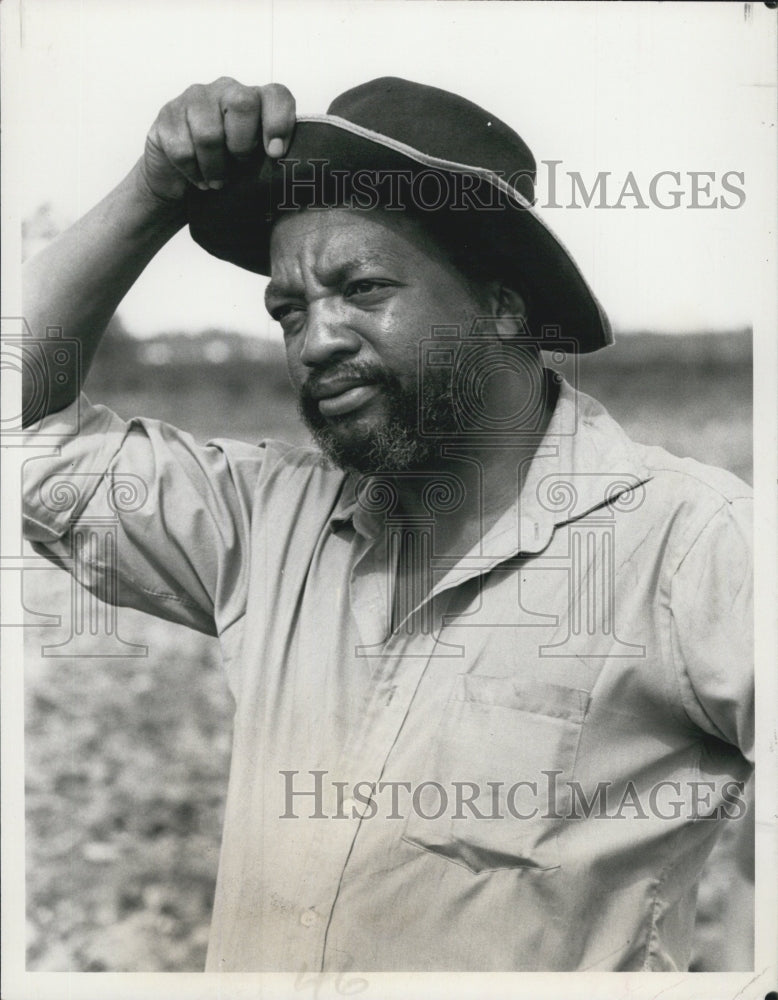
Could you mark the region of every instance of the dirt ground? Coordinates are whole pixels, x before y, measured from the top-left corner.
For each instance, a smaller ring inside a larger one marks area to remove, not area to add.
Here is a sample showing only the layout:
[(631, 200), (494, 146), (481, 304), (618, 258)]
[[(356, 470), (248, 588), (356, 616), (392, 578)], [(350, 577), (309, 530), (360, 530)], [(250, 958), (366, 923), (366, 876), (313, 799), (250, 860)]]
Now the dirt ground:
[[(67, 656), (57, 647), (69, 638), (70, 579), (55, 568), (25, 574), (25, 605), (33, 612), (63, 615), (61, 626), (42, 626), (31, 613), (25, 653), (26, 801), (28, 968), (35, 971), (199, 971), (203, 966), (217, 864), (231, 737), (232, 703), (223, 680), (215, 641), (124, 608), (117, 611), (118, 635), (126, 643), (148, 647), (145, 655), (92, 656), (89, 641)], [(708, 352), (690, 347), (680, 368), (665, 346), (662, 358), (644, 356), (611, 365), (590, 363), (582, 368), (581, 387), (600, 398), (633, 436), (729, 469), (751, 480), (751, 368), (743, 356), (710, 365)], [(93, 396), (127, 416), (137, 412), (166, 419), (192, 430), (200, 439), (227, 435), (257, 441), (262, 435), (304, 440), (290, 396), (277, 388), (263, 396), (261, 383), (249, 391), (225, 391), (215, 370), (196, 385), (182, 385), (177, 393), (122, 389)], [(96, 653), (100, 636), (90, 640)]]

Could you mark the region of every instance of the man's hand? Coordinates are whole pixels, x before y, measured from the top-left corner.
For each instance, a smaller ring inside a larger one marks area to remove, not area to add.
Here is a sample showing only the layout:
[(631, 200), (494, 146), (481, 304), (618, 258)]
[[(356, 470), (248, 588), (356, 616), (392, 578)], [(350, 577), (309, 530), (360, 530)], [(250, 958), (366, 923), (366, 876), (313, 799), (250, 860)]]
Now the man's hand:
[(163, 203), (179, 202), (190, 183), (204, 190), (223, 186), (229, 156), (245, 159), (261, 142), (268, 155), (276, 158), (286, 153), (295, 123), (295, 101), (289, 90), (282, 85), (246, 86), (227, 76), (207, 85), (193, 85), (163, 107), (148, 134), (144, 154), (137, 167), (140, 183), (156, 199)]
[(36, 418), (61, 409), (76, 399), (105, 328), (116, 307), (152, 257), (186, 222), (184, 195), (190, 182), (204, 188), (222, 186), (231, 157), (247, 157), (261, 143), (269, 156), (278, 157), (286, 153), (295, 123), (295, 102), (290, 92), (284, 86), (247, 87), (226, 77), (206, 86), (192, 86), (162, 109), (148, 135), (144, 153), (127, 176), (102, 201), (24, 266), (25, 314), (35, 337), (40, 340), (44, 353), (55, 350), (58, 342), (47, 337), (46, 329), (55, 323), (80, 343), (80, 368), (64, 372), (55, 364), (46, 367), (46, 385), (37, 385), (38, 374), (28, 365), (28, 386), (36, 386)]

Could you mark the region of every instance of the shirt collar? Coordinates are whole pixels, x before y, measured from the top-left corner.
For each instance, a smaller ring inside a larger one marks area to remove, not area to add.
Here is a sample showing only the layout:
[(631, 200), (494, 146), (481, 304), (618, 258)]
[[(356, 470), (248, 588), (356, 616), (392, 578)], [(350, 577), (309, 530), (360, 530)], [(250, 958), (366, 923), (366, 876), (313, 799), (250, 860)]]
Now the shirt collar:
[[(625, 433), (597, 400), (575, 389), (559, 376), (559, 393), (557, 403), (545, 435), (529, 467), (518, 503), (509, 514), (515, 523), (517, 515), (520, 527), (520, 550), (529, 553), (542, 551), (548, 544), (555, 528), (574, 521), (639, 487), (650, 478), (641, 450)], [(503, 516), (495, 527), (499, 530), (506, 520)]]
[[(576, 520), (636, 488), (650, 478), (640, 451), (598, 401), (577, 390), (555, 373), (546, 373), (558, 383), (559, 390), (556, 404), (547, 428), (530, 463), (520, 495), (484, 536), (482, 550), (504, 559), (519, 552), (530, 554), (541, 552), (549, 543), (556, 527)], [(386, 511), (366, 509), (366, 503), (357, 501), (356, 488), (362, 476), (350, 474), (345, 477), (341, 494), (328, 522), (333, 530), (351, 521), (358, 533), (374, 539), (384, 530)], [(364, 498), (370, 492), (362, 487), (359, 494)]]

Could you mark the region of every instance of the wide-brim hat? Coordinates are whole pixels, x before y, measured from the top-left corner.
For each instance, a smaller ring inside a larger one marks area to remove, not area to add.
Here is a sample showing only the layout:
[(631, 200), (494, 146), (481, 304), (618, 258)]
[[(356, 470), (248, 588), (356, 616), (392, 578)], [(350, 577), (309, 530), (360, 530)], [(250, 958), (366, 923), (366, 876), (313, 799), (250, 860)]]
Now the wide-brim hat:
[(529, 294), (532, 333), (546, 350), (571, 345), (580, 352), (592, 352), (613, 342), (609, 320), (566, 247), (534, 210), (535, 159), (517, 132), (479, 106), (451, 92), (397, 78), (381, 78), (356, 87), (335, 98), (325, 115), (299, 115), (287, 153), (279, 161), (266, 156), (261, 148), (247, 160), (231, 161), (226, 184), (220, 191), (189, 189), (188, 213), (191, 235), (207, 252), (255, 273), (270, 275), (270, 234), (274, 222), (287, 211), (341, 205), (370, 209), (379, 204), (390, 209), (412, 211), (481, 262), (485, 271)]

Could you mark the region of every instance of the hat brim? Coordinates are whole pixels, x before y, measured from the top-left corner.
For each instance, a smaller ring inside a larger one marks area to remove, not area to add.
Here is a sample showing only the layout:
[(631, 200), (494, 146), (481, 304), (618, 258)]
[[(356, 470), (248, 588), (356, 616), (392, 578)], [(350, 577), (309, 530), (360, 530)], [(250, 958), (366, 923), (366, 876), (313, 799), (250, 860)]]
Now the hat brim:
[(226, 184), (220, 191), (189, 189), (188, 214), (191, 237), (210, 254), (258, 274), (270, 275), (270, 234), (275, 221), (286, 212), (308, 206), (335, 207), (330, 200), (347, 185), (351, 205), (355, 205), (352, 178), (360, 177), (362, 195), (356, 207), (371, 207), (371, 193), (392, 176), (398, 211), (404, 207), (402, 198), (415, 191), (415, 213), (432, 217), (446, 213), (449, 231), (453, 222), (459, 239), (471, 242), (493, 267), (495, 276), (528, 290), (532, 306), (532, 331), (543, 348), (592, 352), (614, 342), (608, 318), (567, 249), (525, 200), (500, 177), (481, 167), (440, 160), (334, 116), (299, 118), (284, 161), (275, 161), (259, 153), (245, 161), (232, 160)]

